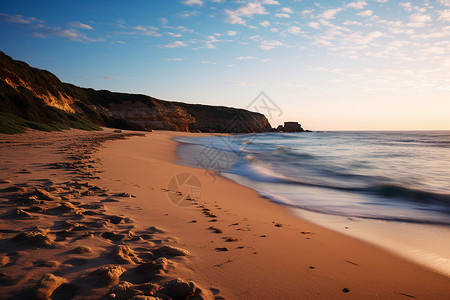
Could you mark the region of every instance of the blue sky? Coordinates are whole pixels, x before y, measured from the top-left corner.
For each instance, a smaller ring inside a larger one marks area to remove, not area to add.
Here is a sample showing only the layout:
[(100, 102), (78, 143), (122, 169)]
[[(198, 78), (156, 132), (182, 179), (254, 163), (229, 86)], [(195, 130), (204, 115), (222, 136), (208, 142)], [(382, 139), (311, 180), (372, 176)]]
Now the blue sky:
[(86, 87), (126, 92), (146, 94), (160, 99), (246, 108), (263, 90), (282, 111), (271, 116), (269, 120), (274, 127), (284, 121), (299, 121), (306, 128), (318, 130), (450, 129), (450, 0), (417, 1), (369, 0), (338, 1), (278, 0), (214, 0), (78, 1), (17, 1), (3, 1), (0, 7), (0, 50), (16, 59), (25, 61), (33, 66), (51, 71), (63, 81)]

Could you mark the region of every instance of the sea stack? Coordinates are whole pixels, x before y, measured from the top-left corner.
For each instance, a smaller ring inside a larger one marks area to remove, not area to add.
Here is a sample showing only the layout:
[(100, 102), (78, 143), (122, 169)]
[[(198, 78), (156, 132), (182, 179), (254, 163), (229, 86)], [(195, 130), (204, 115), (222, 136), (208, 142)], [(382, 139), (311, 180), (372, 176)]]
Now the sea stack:
[(305, 131), (298, 122), (284, 122), (284, 127), (283, 125), (279, 125), (277, 128), (277, 131), (284, 132), (303, 132)]

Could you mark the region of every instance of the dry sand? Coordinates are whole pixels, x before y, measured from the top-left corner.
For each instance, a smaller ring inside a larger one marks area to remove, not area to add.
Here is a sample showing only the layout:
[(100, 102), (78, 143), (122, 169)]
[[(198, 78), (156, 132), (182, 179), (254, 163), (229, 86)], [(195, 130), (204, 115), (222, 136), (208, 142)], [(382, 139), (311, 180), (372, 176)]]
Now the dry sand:
[[(31, 298), (74, 299), (145, 299), (143, 295), (170, 299), (333, 299), (347, 298), (362, 299), (450, 299), (450, 279), (400, 258), (374, 246), (306, 222), (291, 214), (288, 209), (258, 196), (256, 192), (219, 176), (213, 176), (203, 170), (177, 165), (175, 152), (177, 145), (170, 137), (188, 134), (173, 132), (156, 132), (114, 141), (127, 135), (106, 130), (101, 132), (87, 132), (73, 130), (56, 133), (31, 132), (12, 136), (1, 135), (0, 212), (0, 298), (25, 299)], [(174, 178), (182, 181), (184, 177), (186, 173), (192, 186), (202, 188), (191, 190), (186, 183), (176, 191)]]

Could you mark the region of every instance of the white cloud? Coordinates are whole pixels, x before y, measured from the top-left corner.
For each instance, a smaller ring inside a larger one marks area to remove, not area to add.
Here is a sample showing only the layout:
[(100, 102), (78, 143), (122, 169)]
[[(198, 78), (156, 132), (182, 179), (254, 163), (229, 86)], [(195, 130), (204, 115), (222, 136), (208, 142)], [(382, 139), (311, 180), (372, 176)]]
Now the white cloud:
[(343, 24), (344, 25), (362, 25), (362, 23), (357, 21), (353, 21), (347, 20), (348, 21), (344, 21)]
[(227, 30), (227, 35), (230, 36), (234, 36), (238, 33), (235, 31), (230, 31), (232, 30), (228, 31)]
[(410, 22), (406, 24), (406, 26), (416, 28), (421, 28), (425, 27), (426, 24), (422, 22)]
[(216, 38), (217, 37), (211, 35), (210, 37), (209, 35), (205, 43), (205, 47), (210, 49), (214, 49), (217, 47), (213, 44), (219, 42), (223, 42), (226, 40), (220, 40)]
[(411, 3), (407, 2), (406, 2), (399, 3), (400, 6), (404, 8), (404, 10), (409, 11), (407, 12), (411, 12), (413, 8), (412, 7)]
[(163, 46), (166, 48), (172, 48), (183, 47), (187, 46), (187, 44), (181, 41), (177, 41), (169, 43)]
[(102, 78), (100, 79), (109, 80), (119, 80), (120, 78), (121, 77), (109, 76), (105, 75), (100, 77)]
[(203, 4), (202, 0), (186, 0), (182, 2), (183, 4), (190, 5), (203, 5)]
[(445, 6), (450, 6), (450, 0), (438, 0), (437, 2), (442, 5)]
[(334, 9), (330, 9), (323, 12), (320, 16), (321, 18), (326, 19), (334, 19), (336, 14), (342, 10), (342, 8), (338, 8)]
[(323, 39), (318, 39), (314, 40), (313, 44), (320, 46), (318, 47), (325, 46), (333, 46), (333, 43), (327, 40)]
[(278, 41), (262, 41), (260, 47), (261, 49), (265, 50), (269, 50), (274, 48), (278, 46), (282, 46), (283, 44), (282, 42)]
[(363, 1), (359, 1), (357, 2), (352, 2), (346, 5), (346, 7), (357, 9), (363, 9), (367, 4), (367, 2)]
[(371, 10), (367, 10), (360, 13), (357, 13), (358, 16), (365, 17), (369, 17), (373, 15), (373, 11)]
[(129, 28), (124, 26), (121, 27), (125, 29), (129, 29), (131, 30), (119, 32), (121, 33), (119, 34), (130, 35), (134, 35), (149, 36), (160, 37), (161, 35), (160, 33), (156, 31), (158, 28), (151, 27), (137, 26)]
[(262, 21), (260, 23), (261, 26), (266, 27), (270, 26), (270, 22), (266, 20)]
[(373, 32), (372, 32), (363, 37), (361, 37), (355, 40), (354, 42), (357, 44), (367, 44), (371, 42), (377, 38), (381, 37), (384, 35), (379, 31), (375, 31)]
[(414, 14), (410, 16), (410, 20), (413, 22), (429, 22), (431, 21), (431, 17), (430, 15), (420, 14)]
[(182, 37), (182, 34), (178, 33), (167, 32), (168, 35), (174, 37)]
[(288, 30), (289, 33), (297, 35), (297, 34), (301, 33), (301, 28), (297, 26), (291, 26)]
[(290, 15), (285, 13), (279, 13), (275, 15), (276, 17), (281, 18), (290, 18)]
[(209, 61), (200, 61), (200, 63), (205, 64), (217, 64), (215, 62)]
[(88, 30), (93, 30), (93, 29), (90, 25), (84, 24), (80, 22), (72, 22), (68, 24), (70, 25), (69, 26), (77, 28), (87, 29)]
[(279, 31), (278, 28), (271, 28), (270, 31), (273, 32), (278, 32)]
[(183, 59), (181, 58), (168, 58), (165, 60), (170, 61), (183, 61)]
[(320, 24), (316, 22), (309, 22), (307, 25), (310, 27), (317, 29), (321, 28), (320, 27)]
[(232, 24), (237, 24), (246, 25), (246, 21), (242, 18), (245, 17), (252, 17), (253, 15), (264, 14), (268, 14), (265, 10), (265, 8), (260, 4), (262, 3), (248, 3), (248, 4), (240, 7), (236, 10), (231, 10), (225, 9), (225, 11), (228, 16), (228, 17), (227, 21)]
[(51, 27), (43, 25), (44, 21), (38, 19), (33, 17), (25, 17), (21, 15), (11, 15), (0, 13), (0, 22), (16, 23), (21, 24), (30, 30), (33, 30), (32, 35), (33, 37), (40, 38), (59, 37), (68, 39), (72, 41), (79, 42), (95, 42), (106, 41), (106, 38), (91, 38), (77, 30), (73, 27), (80, 28), (89, 29), (93, 29), (89, 25), (83, 24), (79, 22), (75, 22), (68, 24), (72, 26), (72, 28)]
[(446, 21), (450, 22), (450, 9), (446, 9), (448, 10), (444, 10), (438, 11), (439, 15), (439, 16), (438, 20), (441, 21)]
[(443, 54), (447, 53), (447, 50), (445, 48), (439, 47), (427, 47), (429, 48), (425, 48), (423, 51), (427, 53), (434, 54)]
[(15, 23), (25, 24), (29, 24), (38, 22), (42, 22), (41, 21), (33, 17), (24, 17), (21, 15), (10, 15), (2, 13), (0, 13), (0, 20), (4, 22)]
[(262, 3), (268, 5), (279, 5), (281, 4), (277, 1), (275, 0), (263, 0)]
[(201, 13), (198, 11), (188, 11), (186, 10), (181, 12), (180, 11), (179, 16), (184, 17), (190, 17), (197, 16)]
[(237, 60), (250, 60), (255, 58), (252, 56), (240, 56), (235, 58)]
[(232, 24), (235, 24), (246, 25), (246, 21), (238, 15), (233, 11), (227, 10), (224, 11), (228, 14), (228, 18), (227, 21)]
[(291, 8), (285, 7), (281, 9), (283, 12), (288, 13), (294, 13), (294, 12)]

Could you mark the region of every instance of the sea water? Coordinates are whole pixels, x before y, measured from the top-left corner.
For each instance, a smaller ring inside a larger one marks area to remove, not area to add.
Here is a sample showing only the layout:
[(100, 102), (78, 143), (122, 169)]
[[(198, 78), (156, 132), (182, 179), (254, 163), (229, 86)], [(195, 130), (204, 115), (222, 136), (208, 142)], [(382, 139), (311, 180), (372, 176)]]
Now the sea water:
[[(400, 132), (334, 132), (270, 133), (176, 138), (181, 145), (178, 152), (181, 164), (217, 171), (236, 182), (253, 188), (261, 195), (275, 202), (291, 207), (296, 214), (324, 226), (374, 243), (418, 261), (450, 276), (450, 131), (404, 131)], [(213, 181), (216, 173), (210, 172), (210, 176)]]

